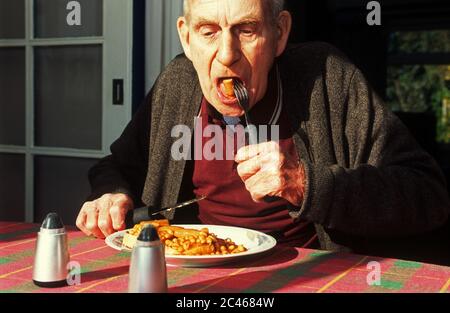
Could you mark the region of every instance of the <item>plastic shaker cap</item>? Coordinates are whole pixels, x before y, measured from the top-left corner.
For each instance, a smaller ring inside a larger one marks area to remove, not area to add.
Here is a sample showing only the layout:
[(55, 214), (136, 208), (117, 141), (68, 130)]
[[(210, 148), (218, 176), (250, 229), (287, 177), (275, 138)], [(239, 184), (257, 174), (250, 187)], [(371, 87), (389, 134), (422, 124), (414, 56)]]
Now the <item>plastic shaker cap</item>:
[(47, 215), (42, 224), (41, 228), (46, 229), (59, 229), (64, 228), (63, 222), (57, 213), (52, 212)]
[(160, 240), (159, 236), (155, 227), (150, 224), (149, 224), (145, 226), (144, 226), (139, 235), (137, 240), (143, 242), (152, 242), (157, 240), (159, 241)]

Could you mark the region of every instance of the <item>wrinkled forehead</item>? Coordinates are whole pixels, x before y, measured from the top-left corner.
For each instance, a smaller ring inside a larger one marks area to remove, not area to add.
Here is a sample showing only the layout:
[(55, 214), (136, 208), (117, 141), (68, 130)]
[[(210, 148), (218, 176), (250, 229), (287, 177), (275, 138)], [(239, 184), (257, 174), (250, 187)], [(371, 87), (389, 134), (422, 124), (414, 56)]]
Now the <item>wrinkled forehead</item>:
[(266, 0), (188, 0), (189, 4), (188, 12), (184, 12), (189, 15), (188, 18), (194, 24), (199, 21), (208, 20), (216, 21), (218, 23), (227, 23), (232, 24), (241, 22), (243, 20), (253, 19), (254, 20), (264, 22), (266, 15), (267, 8)]

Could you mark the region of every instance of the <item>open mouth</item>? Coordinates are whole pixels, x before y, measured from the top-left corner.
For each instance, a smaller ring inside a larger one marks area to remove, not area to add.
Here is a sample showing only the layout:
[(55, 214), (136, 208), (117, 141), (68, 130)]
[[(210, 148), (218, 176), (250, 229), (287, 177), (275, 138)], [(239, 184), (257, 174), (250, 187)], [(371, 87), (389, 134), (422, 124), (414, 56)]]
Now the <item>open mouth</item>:
[(222, 77), (217, 80), (217, 88), (219, 97), (221, 101), (225, 104), (235, 104), (237, 101), (237, 99), (234, 92), (234, 85), (235, 81), (239, 81), (243, 83), (241, 79), (237, 77)]

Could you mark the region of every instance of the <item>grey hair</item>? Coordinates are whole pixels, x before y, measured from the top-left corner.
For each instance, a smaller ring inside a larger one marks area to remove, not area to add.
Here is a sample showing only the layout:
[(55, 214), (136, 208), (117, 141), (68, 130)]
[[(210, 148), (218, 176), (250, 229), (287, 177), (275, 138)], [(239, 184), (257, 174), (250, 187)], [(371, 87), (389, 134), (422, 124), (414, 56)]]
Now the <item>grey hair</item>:
[[(273, 21), (276, 21), (280, 13), (284, 10), (285, 0), (263, 0), (268, 2), (266, 3), (269, 4), (271, 11), (271, 17)], [(184, 0), (184, 13), (183, 13), (186, 18), (189, 19), (190, 9), (190, 2), (193, 0)]]
[(269, 4), (270, 3), (273, 16), (273, 17), (275, 20), (284, 9), (285, 3), (285, 1), (283, 0), (269, 0)]

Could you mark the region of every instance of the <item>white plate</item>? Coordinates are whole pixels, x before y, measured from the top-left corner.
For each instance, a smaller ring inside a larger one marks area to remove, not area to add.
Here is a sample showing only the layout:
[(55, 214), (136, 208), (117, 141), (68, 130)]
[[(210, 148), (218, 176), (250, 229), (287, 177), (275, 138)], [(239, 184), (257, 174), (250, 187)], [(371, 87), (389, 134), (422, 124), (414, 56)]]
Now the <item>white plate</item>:
[[(252, 256), (258, 255), (270, 250), (276, 245), (276, 240), (271, 236), (258, 231), (243, 228), (226, 226), (206, 225), (173, 225), (194, 229), (208, 228), (210, 233), (214, 233), (218, 237), (224, 239), (229, 238), (239, 245), (242, 244), (248, 250), (242, 253), (223, 255), (189, 256), (179, 255), (166, 255), (166, 263), (170, 265), (188, 267), (203, 267), (220, 265), (246, 259)], [(122, 244), (123, 236), (126, 230), (112, 234), (105, 239), (107, 245), (117, 250), (124, 251), (131, 251), (126, 248), (122, 248)]]

